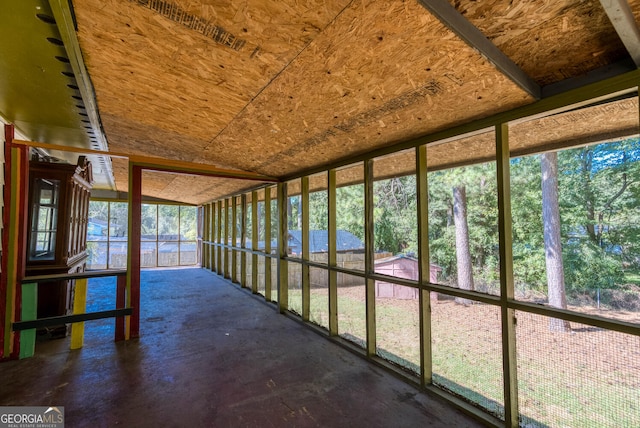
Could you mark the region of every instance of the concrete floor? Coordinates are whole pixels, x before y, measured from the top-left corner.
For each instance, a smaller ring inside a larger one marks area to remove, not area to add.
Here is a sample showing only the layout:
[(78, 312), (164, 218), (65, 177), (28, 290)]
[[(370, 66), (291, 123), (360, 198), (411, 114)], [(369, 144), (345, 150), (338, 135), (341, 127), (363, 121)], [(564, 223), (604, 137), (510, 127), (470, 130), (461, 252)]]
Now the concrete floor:
[[(141, 338), (134, 341), (113, 343), (113, 319), (86, 322), (85, 348), (70, 352), (68, 338), (38, 343), (35, 358), (0, 363), (0, 406), (64, 406), (67, 427), (159, 427), (455, 427), (477, 427), (479, 423), (437, 398), (422, 393), (393, 375), (317, 334), (301, 323), (278, 314), (274, 308), (208, 271), (201, 269), (176, 269), (142, 271)], [(89, 311), (113, 307), (112, 298), (99, 297), (115, 292), (115, 282), (110, 280), (91, 280), (89, 287)]]

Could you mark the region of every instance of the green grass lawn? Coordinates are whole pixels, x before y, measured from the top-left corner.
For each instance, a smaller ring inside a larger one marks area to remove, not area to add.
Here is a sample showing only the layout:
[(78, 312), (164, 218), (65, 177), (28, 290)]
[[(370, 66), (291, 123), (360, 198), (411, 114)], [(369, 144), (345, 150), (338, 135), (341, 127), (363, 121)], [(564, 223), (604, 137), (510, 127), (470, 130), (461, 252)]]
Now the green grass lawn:
[[(521, 313), (517, 329), (519, 406), (522, 416), (522, 425), (529, 427), (635, 427), (640, 425), (640, 337), (588, 328), (571, 334), (547, 332), (548, 318)], [(474, 305), (467, 307), (450, 302), (432, 304), (432, 359), (434, 384), (461, 396), (498, 417), (503, 417), (503, 384), (499, 308), (487, 305)], [(378, 354), (414, 373), (419, 373), (420, 350), (417, 301), (376, 299), (376, 321)], [(364, 293), (363, 291), (338, 292), (338, 322), (340, 335), (364, 347), (366, 336)], [(312, 289), (310, 317), (313, 322), (328, 329), (328, 300), (325, 289)], [(289, 306), (294, 312), (302, 313), (301, 291), (289, 289)]]

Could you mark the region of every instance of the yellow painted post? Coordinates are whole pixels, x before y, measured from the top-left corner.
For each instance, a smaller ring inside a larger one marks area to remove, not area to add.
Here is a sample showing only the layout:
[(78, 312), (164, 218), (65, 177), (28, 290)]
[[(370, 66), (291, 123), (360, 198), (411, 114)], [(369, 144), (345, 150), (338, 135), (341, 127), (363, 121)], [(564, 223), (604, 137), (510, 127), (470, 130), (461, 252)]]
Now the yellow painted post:
[[(75, 287), (73, 307), (73, 315), (86, 313), (87, 280), (86, 278), (84, 278), (75, 280)], [(79, 349), (83, 347), (84, 335), (84, 322), (78, 322), (71, 325), (71, 342), (70, 349)]]

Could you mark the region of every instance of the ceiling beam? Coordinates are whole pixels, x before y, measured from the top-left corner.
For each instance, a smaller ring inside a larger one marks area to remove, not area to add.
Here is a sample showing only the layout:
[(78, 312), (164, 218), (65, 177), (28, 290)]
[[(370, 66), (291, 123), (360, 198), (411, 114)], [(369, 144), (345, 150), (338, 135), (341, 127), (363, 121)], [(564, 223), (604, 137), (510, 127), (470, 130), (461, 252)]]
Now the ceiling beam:
[(636, 70), (638, 68), (630, 58), (626, 58), (618, 62), (612, 63), (590, 71), (582, 75), (570, 78), (544, 86), (542, 88), (542, 99), (559, 94), (591, 84), (599, 82)]
[(541, 87), (514, 62), (501, 51), (476, 27), (445, 0), (418, 0), (420, 4), (469, 45), (478, 51), (500, 71), (521, 88), (531, 95), (538, 101), (541, 97)]
[(630, 6), (627, 0), (599, 0), (617, 33), (637, 67), (640, 67), (640, 29), (639, 29)]
[(248, 171), (226, 169), (206, 164), (196, 163), (170, 159), (138, 155), (119, 152), (111, 152), (58, 145), (38, 142), (19, 140), (14, 140), (12, 144), (21, 145), (48, 150), (55, 150), (78, 153), (88, 155), (127, 159), (137, 166), (141, 166), (143, 169), (173, 173), (181, 173), (191, 175), (248, 180), (275, 183), (280, 181), (276, 178)]

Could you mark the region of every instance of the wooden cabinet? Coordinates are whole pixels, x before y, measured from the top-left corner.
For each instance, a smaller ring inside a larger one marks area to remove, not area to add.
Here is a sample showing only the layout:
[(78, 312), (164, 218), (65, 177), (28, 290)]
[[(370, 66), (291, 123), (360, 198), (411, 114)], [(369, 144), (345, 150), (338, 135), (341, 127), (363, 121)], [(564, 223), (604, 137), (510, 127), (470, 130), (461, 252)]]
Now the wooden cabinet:
[[(26, 267), (26, 276), (81, 272), (85, 270), (87, 251), (86, 245), (89, 201), (93, 178), (90, 162), (84, 157), (80, 157), (77, 165), (37, 161), (31, 161), (29, 169), (29, 184), (30, 188)], [(71, 313), (73, 298), (73, 281), (51, 281), (38, 284), (38, 318), (65, 315)], [(46, 331), (53, 337), (66, 335), (66, 326), (60, 326)]]

